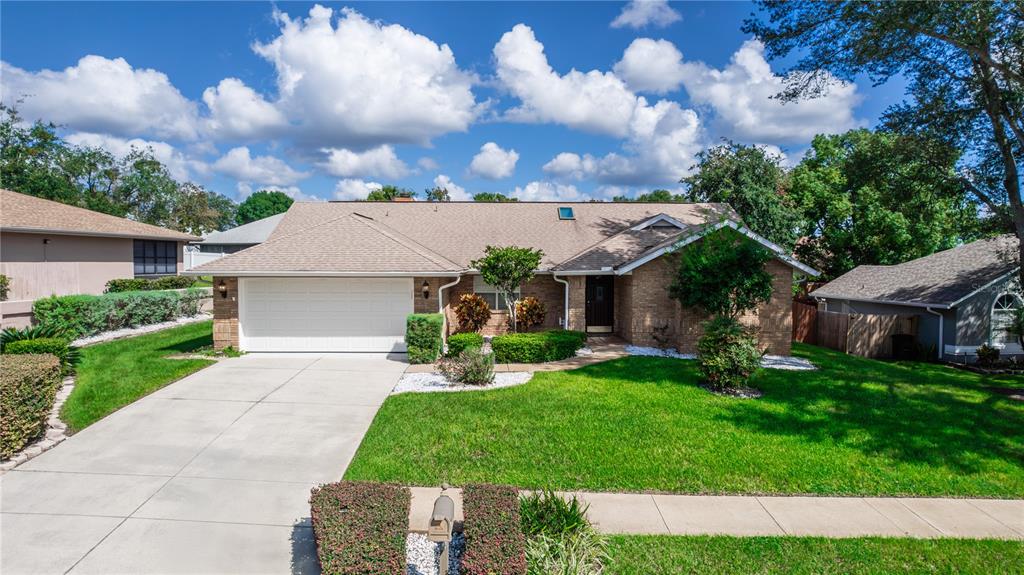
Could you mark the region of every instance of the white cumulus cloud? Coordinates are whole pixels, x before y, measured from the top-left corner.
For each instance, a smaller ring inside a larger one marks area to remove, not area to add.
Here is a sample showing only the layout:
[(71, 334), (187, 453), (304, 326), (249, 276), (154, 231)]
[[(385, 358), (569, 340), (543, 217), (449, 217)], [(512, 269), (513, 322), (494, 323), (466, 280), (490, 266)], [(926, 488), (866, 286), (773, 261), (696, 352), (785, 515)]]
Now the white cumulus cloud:
[(95, 55), (86, 55), (75, 65), (60, 71), (46, 70), (31, 72), (0, 61), (0, 74), (3, 78), (0, 95), (6, 103), (24, 98), (18, 109), (27, 121), (39, 119), (64, 125), (73, 130), (132, 138), (148, 136), (164, 139), (190, 140), (197, 137), (198, 118), (196, 105), (181, 94), (164, 73), (152, 69), (134, 68), (123, 58), (110, 59)]
[(377, 182), (370, 182), (359, 179), (343, 179), (337, 182), (334, 192), (334, 198), (338, 200), (360, 200), (365, 199), (370, 192), (376, 189), (381, 189), (383, 185)]
[(665, 27), (682, 19), (681, 15), (669, 6), (667, 0), (631, 0), (622, 10), (620, 14), (609, 24), (613, 28), (629, 27), (637, 29), (652, 25), (658, 27)]
[(218, 137), (240, 139), (266, 137), (280, 132), (287, 124), (286, 118), (275, 106), (237, 78), (226, 78), (215, 87), (207, 88), (201, 97), (209, 110), (210, 116), (206, 121), (209, 132)]
[(241, 146), (231, 149), (223, 156), (215, 161), (212, 165), (213, 170), (236, 179), (243, 183), (257, 184), (264, 188), (274, 185), (287, 193), (288, 187), (307, 177), (306, 173), (295, 170), (282, 160), (273, 156), (252, 156), (248, 147)]
[(440, 167), (438, 163), (433, 158), (427, 157), (422, 157), (417, 160), (417, 166), (421, 169), (427, 171), (431, 171), (436, 170)]
[(579, 154), (568, 152), (563, 152), (558, 154), (541, 168), (545, 173), (558, 179), (565, 180), (569, 179), (580, 180), (594, 173), (596, 169), (594, 158), (590, 155), (580, 156)]
[(514, 149), (506, 150), (500, 147), (494, 142), (487, 142), (481, 147), (479, 152), (474, 156), (468, 170), (470, 175), (490, 179), (499, 179), (508, 177), (513, 174), (519, 155)]
[(454, 201), (466, 201), (472, 199), (471, 195), (463, 187), (458, 185), (450, 179), (447, 175), (440, 174), (434, 178), (433, 182), (436, 187), (444, 188), (448, 191), (450, 199)]
[(621, 60), (615, 64), (613, 69), (616, 75), (626, 82), (627, 86), (634, 91), (661, 94), (679, 89), (687, 70), (683, 65), (683, 56), (674, 44), (666, 40), (656, 40), (648, 38), (637, 38), (626, 49)]
[(322, 165), (326, 172), (334, 176), (347, 177), (381, 177), (391, 179), (397, 179), (406, 176), (409, 172), (408, 166), (400, 159), (390, 145), (383, 145), (363, 152), (357, 152), (347, 149), (324, 149), (328, 157)]
[(532, 181), (524, 186), (515, 188), (510, 195), (522, 201), (583, 201), (588, 199), (586, 195), (582, 193), (573, 185), (544, 181)]

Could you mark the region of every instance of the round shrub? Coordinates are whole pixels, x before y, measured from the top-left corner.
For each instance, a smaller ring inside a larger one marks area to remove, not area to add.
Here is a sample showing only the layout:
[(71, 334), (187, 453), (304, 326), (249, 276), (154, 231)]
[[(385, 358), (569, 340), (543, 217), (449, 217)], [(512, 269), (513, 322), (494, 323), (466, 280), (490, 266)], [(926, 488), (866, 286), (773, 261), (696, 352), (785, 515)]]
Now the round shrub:
[(732, 389), (743, 386), (760, 366), (761, 354), (757, 347), (757, 339), (734, 318), (720, 316), (704, 323), (704, 333), (698, 341), (698, 367), (705, 381), (712, 389), (719, 390)]
[(492, 354), (484, 354), (478, 347), (472, 347), (462, 351), (456, 356), (443, 359), (438, 363), (438, 369), (448, 380), (469, 385), (486, 385), (492, 383), (494, 379), (494, 359)]
[(479, 333), (465, 332), (454, 334), (448, 337), (448, 356), (456, 356), (464, 350), (472, 348), (482, 348), (485, 339)]
[(487, 302), (480, 296), (476, 294), (471, 293), (467, 294), (463, 294), (454, 308), (459, 326), (460, 330), (470, 332), (476, 332), (480, 330), (484, 327), (491, 316), (491, 311)]
[(528, 296), (518, 301), (515, 306), (517, 324), (527, 331), (531, 326), (543, 325), (546, 314), (546, 307), (540, 300), (532, 296)]

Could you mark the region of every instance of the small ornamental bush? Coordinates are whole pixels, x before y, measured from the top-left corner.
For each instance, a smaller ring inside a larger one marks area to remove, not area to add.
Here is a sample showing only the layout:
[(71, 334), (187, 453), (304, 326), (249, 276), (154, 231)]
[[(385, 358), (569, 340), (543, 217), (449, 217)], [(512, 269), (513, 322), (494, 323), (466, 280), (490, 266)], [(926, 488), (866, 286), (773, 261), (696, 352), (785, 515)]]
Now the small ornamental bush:
[(63, 373), (69, 373), (72, 367), (77, 361), (79, 357), (77, 348), (71, 347), (65, 339), (59, 338), (40, 338), (38, 339), (26, 339), (13, 341), (5, 345), (3, 354), (12, 355), (35, 354), (48, 354), (56, 356), (60, 360)]
[(109, 280), (106, 284), (105, 293), (113, 293), (133, 291), (166, 290), (183, 289), (191, 287), (194, 282), (193, 277), (183, 276), (167, 276), (154, 279), (140, 278), (131, 278), (115, 279)]
[(492, 383), (494, 379), (494, 359), (492, 354), (484, 354), (478, 346), (462, 350), (457, 356), (444, 358), (438, 364), (438, 370), (450, 381), (471, 385), (486, 385)]
[(166, 276), (151, 280), (151, 286), (149, 289), (157, 290), (184, 289), (191, 287), (194, 282), (194, 278), (187, 276)]
[(0, 372), (0, 421), (4, 422), (0, 428), (0, 459), (8, 459), (42, 434), (57, 392), (61, 385), (61, 367), (59, 359), (52, 355), (4, 355), (0, 361), (2, 365)]
[(33, 305), (33, 312), (37, 321), (48, 329), (54, 329), (72, 339), (96, 334), (101, 332), (162, 322), (199, 314), (200, 300), (207, 296), (200, 290), (188, 290), (183, 292), (167, 291), (141, 291), (110, 293), (99, 295), (80, 295), (58, 296), (36, 300)]
[(462, 575), (522, 575), (526, 574), (525, 538), (521, 529), (519, 514), (519, 497), (515, 487), (488, 485), (467, 485), (463, 491), (463, 498), (465, 549), (462, 559)]
[(502, 363), (540, 363), (564, 359), (575, 356), (576, 351), (584, 347), (586, 340), (586, 334), (578, 331), (564, 330), (551, 330), (541, 332), (508, 334), (494, 337), (491, 342), (496, 361)]
[(484, 337), (477, 333), (464, 332), (455, 334), (448, 337), (448, 354), (451, 356), (456, 356), (464, 350), (471, 348), (482, 348), (484, 343)]
[(371, 482), (343, 481), (314, 488), (311, 497), (311, 514), (320, 565), (323, 575), (405, 575), (407, 567), (405, 546), (411, 498), (410, 489), (397, 485)]
[(607, 540), (587, 524), (586, 528), (559, 536), (543, 534), (532, 537), (527, 541), (525, 550), (529, 575), (600, 575), (603, 571), (604, 565), (609, 559)]
[(491, 311), (487, 302), (479, 295), (471, 293), (461, 295), (454, 309), (460, 330), (467, 332), (476, 332), (481, 330), (486, 324), (491, 316)]
[(408, 316), (405, 339), (409, 362), (415, 364), (430, 363), (436, 361), (441, 354), (443, 343), (443, 315), (439, 313), (433, 314), (412, 314)]
[(990, 366), (998, 362), (1000, 357), (1000, 350), (987, 344), (983, 344), (977, 348), (976, 352), (977, 358), (977, 363), (981, 366)]
[(698, 341), (698, 368), (708, 386), (715, 390), (724, 390), (742, 386), (760, 366), (762, 354), (758, 349), (756, 338), (735, 318), (720, 316), (704, 323), (704, 333)]
[(518, 325), (526, 331), (531, 327), (543, 324), (546, 316), (546, 307), (540, 300), (532, 296), (528, 296), (516, 302), (515, 308)]

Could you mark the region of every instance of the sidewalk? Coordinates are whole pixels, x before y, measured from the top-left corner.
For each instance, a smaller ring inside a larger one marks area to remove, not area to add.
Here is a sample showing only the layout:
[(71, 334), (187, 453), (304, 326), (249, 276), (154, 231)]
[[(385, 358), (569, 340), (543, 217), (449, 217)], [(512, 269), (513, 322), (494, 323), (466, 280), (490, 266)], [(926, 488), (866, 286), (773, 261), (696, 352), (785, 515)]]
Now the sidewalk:
[[(924, 498), (889, 498), (774, 496), (703, 496), (576, 492), (563, 495), (575, 495), (589, 505), (588, 517), (599, 531), (612, 534), (640, 534), (765, 536), (776, 535), (839, 537), (881, 536), (923, 538), (990, 538), (1024, 540), (1024, 500)], [(425, 531), (434, 500), (441, 493), (439, 488), (412, 487), (413, 499), (410, 514), (410, 531)], [(456, 502), (456, 521), (462, 521), (461, 490), (451, 488), (447, 493)]]

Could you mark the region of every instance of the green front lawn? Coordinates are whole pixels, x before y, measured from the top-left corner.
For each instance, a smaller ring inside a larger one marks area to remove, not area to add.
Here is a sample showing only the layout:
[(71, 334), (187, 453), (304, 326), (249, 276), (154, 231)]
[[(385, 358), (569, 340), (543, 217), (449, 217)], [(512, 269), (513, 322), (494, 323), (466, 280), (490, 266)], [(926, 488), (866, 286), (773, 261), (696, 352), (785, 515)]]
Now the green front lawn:
[(1011, 541), (946, 539), (937, 540), (869, 538), (834, 539), (801, 537), (647, 536), (616, 536), (610, 538), (610, 560), (604, 572), (608, 575), (660, 575), (698, 573), (761, 574), (777, 573), (818, 575), (833, 574), (910, 574), (963, 573), (992, 575), (1024, 573), (1024, 543)]
[(862, 495), (939, 495), (1023, 497), (1024, 488), (1024, 405), (984, 386), (1024, 387), (1022, 378), (988, 378), (938, 365), (921, 363), (887, 363), (849, 356), (821, 348), (797, 345), (794, 354), (809, 359), (822, 369), (808, 372), (761, 370), (752, 383), (766, 394), (756, 401), (716, 396), (700, 388), (694, 362), (661, 358), (629, 357), (568, 372), (540, 373), (525, 386), (479, 392), (392, 395), (382, 406), (346, 474), (347, 479), (395, 481), (416, 485), (463, 484), (474, 482), (505, 483), (525, 487), (611, 491), (663, 491), (693, 493), (796, 493)]
[(172, 382), (213, 363), (208, 360), (184, 360), (166, 359), (164, 356), (188, 352), (212, 344), (212, 322), (206, 321), (134, 337), (89, 346), (81, 349), (81, 360), (76, 369), (76, 385), (61, 410), (61, 417), (73, 431), (80, 430), (118, 409)]

